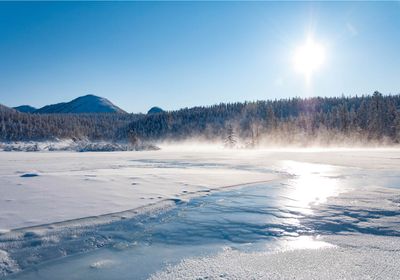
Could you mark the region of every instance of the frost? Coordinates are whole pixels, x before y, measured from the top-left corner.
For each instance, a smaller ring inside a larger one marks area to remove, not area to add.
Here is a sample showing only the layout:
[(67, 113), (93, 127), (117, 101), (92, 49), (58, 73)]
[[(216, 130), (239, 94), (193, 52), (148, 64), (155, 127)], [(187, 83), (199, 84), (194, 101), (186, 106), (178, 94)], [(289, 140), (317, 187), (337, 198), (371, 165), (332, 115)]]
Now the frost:
[(157, 146), (150, 144), (143, 144), (133, 145), (125, 143), (120, 143), (101, 141), (94, 142), (86, 140), (75, 141), (66, 139), (68, 140), (51, 141), (33, 142), (35, 141), (23, 142), (14, 142), (0, 143), (0, 150), (8, 152), (17, 151), (22, 152), (59, 151), (93, 152), (103, 152), (126, 151), (133, 151), (156, 150), (160, 150)]
[(100, 269), (105, 268), (112, 266), (114, 262), (111, 260), (100, 260), (95, 262), (90, 265), (90, 268), (96, 269)]
[[(123, 276), (132, 279), (150, 277), (156, 279), (397, 279), (399, 274), (400, 231), (399, 190), (400, 175), (398, 169), (399, 150), (269, 150), (249, 151), (209, 150), (196, 147), (196, 152), (186, 147), (170, 148), (159, 151), (99, 153), (0, 153), (0, 211), (0, 227), (1, 273), (5, 275), (20, 270), (24, 271), (11, 276), (15, 279), (51, 279), (55, 272), (63, 272), (59, 279), (69, 279), (68, 271), (74, 271), (78, 277), (86, 279), (111, 279)], [(33, 179), (20, 177), (25, 174), (39, 174)]]
[[(287, 251), (270, 253), (248, 253), (235, 250), (226, 250), (214, 256), (199, 258), (193, 258), (185, 259), (175, 266), (169, 266), (164, 271), (154, 274), (150, 279), (228, 279), (278, 279), (397, 279), (400, 274), (400, 267), (398, 263), (400, 257), (399, 238), (387, 237), (380, 237), (364, 235), (358, 235), (349, 239), (345, 236), (334, 237), (340, 246), (320, 249), (299, 249)], [(388, 248), (391, 244), (398, 244), (393, 248)]]
[(3, 276), (8, 275), (6, 274), (13, 273), (19, 271), (19, 268), (16, 262), (12, 259), (11, 259), (6, 251), (0, 250), (0, 277)]

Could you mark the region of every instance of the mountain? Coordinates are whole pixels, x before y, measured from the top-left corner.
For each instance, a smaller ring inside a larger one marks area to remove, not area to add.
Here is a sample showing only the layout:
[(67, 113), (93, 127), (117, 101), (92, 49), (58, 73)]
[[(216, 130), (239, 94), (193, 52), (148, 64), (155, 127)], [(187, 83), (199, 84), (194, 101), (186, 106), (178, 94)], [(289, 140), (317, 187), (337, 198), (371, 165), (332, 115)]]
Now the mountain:
[(22, 105), (20, 106), (12, 108), (20, 112), (28, 113), (32, 113), (37, 110), (37, 109), (29, 105)]
[(45, 106), (33, 112), (36, 113), (50, 114), (53, 113), (126, 113), (126, 112), (112, 103), (108, 99), (92, 95), (86, 95), (77, 98), (69, 102), (59, 103)]
[(0, 105), (0, 113), (10, 113), (15, 112), (15, 110), (6, 106), (5, 106), (1, 104)]
[(146, 113), (149, 114), (153, 114), (160, 113), (164, 112), (164, 110), (158, 107), (153, 107)]

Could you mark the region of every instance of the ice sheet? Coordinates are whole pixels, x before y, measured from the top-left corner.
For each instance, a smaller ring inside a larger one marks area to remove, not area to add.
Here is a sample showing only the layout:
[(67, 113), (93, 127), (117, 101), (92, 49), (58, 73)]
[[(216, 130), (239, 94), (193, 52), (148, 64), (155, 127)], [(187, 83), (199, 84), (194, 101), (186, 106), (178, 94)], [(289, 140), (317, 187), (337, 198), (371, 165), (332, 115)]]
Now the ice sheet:
[[(239, 219), (245, 211), (270, 217), (283, 218), (288, 222), (284, 229), (265, 227), (269, 236), (282, 236), (280, 250), (266, 249), (262, 252), (245, 252), (228, 246), (223, 252), (207, 256), (186, 258), (153, 275), (154, 279), (217, 279), (221, 278), (238, 279), (249, 278), (280, 279), (295, 276), (299, 279), (322, 278), (340, 279), (393, 278), (398, 275), (399, 243), (400, 176), (399, 171), (400, 151), (395, 149), (353, 150), (236, 150), (212, 149), (201, 147), (167, 147), (160, 151), (135, 152), (93, 153), (84, 154), (63, 152), (39, 153), (0, 153), (0, 227), (3, 238), (12, 238), (2, 244), (13, 250), (16, 261), (10, 256), (5, 246), (0, 253), (0, 269), (3, 274), (18, 271), (22, 263), (18, 246), (27, 246), (28, 254), (34, 256), (36, 252), (30, 249), (40, 250), (50, 244), (55, 246), (76, 227), (93, 227), (96, 233), (100, 225), (133, 217), (141, 206), (145, 213), (161, 202), (170, 203), (209, 193), (213, 190), (237, 187), (258, 182), (269, 187), (267, 198), (261, 193), (243, 195), (243, 202), (247, 207), (231, 218)], [(258, 225), (251, 222), (229, 226), (229, 216), (223, 217), (219, 225), (232, 233), (230, 242), (244, 242), (249, 239), (253, 242), (260, 239)], [(117, 267), (113, 260), (122, 260), (112, 252), (107, 259), (100, 252), (99, 259), (88, 257), (89, 276), (96, 270), (103, 275)], [(269, 199), (265, 210), (249, 208), (252, 197), (258, 199)], [(103, 246), (111, 240), (102, 237), (92, 244)], [(186, 250), (191, 251), (192, 235), (187, 235)], [(144, 254), (151, 256), (154, 248), (149, 247)], [(190, 230), (190, 219), (188, 225), (182, 225), (182, 231)], [(37, 246), (28, 242), (40, 240)], [(43, 260), (52, 255), (50, 250)], [(179, 240), (185, 240), (184, 235), (180, 235)], [(180, 256), (175, 256), (174, 260), (179, 261)], [(221, 203), (225, 203), (222, 194)], [(116, 232), (116, 236), (125, 234)]]

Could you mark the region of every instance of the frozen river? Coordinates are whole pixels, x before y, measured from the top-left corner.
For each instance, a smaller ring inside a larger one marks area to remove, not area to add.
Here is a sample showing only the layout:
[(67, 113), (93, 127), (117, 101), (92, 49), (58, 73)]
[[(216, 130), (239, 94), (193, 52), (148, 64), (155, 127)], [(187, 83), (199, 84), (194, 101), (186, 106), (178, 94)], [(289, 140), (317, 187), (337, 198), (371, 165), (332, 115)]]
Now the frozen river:
[[(166, 177), (165, 169), (173, 173), (178, 169), (191, 169), (192, 174), (219, 168), (221, 172), (226, 168), (233, 174), (246, 171), (246, 180), (238, 184), (227, 183), (222, 189), (204, 184), (190, 188), (190, 182), (181, 182), (184, 189), (177, 193), (159, 192), (145, 204), (138, 204), (134, 210), (114, 211), (92, 216), (86, 215), (78, 219), (61, 220), (3, 231), (0, 237), (0, 249), (3, 254), (3, 270), (5, 279), (234, 279), (253, 278), (278, 279), (295, 277), (299, 279), (309, 279), (320, 270), (318, 276), (335, 279), (346, 278), (361, 279), (379, 273), (378, 278), (389, 279), (399, 275), (400, 243), (400, 177), (398, 152), (363, 152), (350, 154), (322, 153), (263, 154), (271, 156), (266, 160), (253, 154), (253, 164), (250, 157), (227, 159), (223, 153), (217, 158), (211, 158), (201, 154), (188, 159), (188, 154), (176, 155), (166, 154), (165, 158), (134, 159), (129, 159), (130, 168), (160, 171)], [(136, 171), (136, 183), (147, 176)], [(44, 179), (42, 167), (32, 171)], [(84, 171), (93, 174), (98, 168)], [(121, 163), (118, 171), (125, 166)], [(199, 181), (198, 175), (193, 181)]]

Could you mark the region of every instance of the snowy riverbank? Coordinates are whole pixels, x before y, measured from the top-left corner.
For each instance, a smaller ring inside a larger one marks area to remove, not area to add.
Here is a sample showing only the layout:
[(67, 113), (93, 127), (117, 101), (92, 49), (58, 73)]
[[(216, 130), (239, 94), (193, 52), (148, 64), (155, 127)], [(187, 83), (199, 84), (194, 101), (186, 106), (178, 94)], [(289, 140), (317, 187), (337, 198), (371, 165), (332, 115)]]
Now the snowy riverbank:
[(0, 142), (0, 151), (11, 152), (59, 152), (63, 151), (76, 152), (105, 152), (128, 151), (160, 150), (157, 146), (150, 144), (144, 144), (144, 143), (133, 145), (123, 142), (95, 141), (95, 142), (87, 140), (80, 140), (64, 139), (66, 140), (52, 141), (39, 141), (17, 142)]
[[(168, 147), (156, 151), (96, 153), (41, 152), (35, 153), (0, 153), (0, 227), (0, 270), (6, 274), (67, 255), (91, 251), (100, 246), (118, 248), (117, 252), (97, 251), (96, 255), (81, 255), (80, 259), (42, 267), (41, 277), (51, 276), (54, 269), (79, 270), (78, 279), (84, 275), (98, 279), (112, 278), (126, 262), (126, 253), (132, 263), (141, 262), (136, 256), (135, 250), (143, 251), (148, 261), (146, 269), (135, 273), (123, 270), (126, 280), (141, 274), (161, 279), (214, 278), (240, 279), (249, 277), (278, 279), (294, 276), (300, 279), (313, 278), (313, 270), (331, 279), (347, 278), (358, 279), (377, 274), (371, 270), (381, 269), (382, 279), (390, 279), (398, 273), (399, 241), (400, 150), (393, 149), (279, 150), (226, 150), (213, 147)], [(276, 238), (275, 247), (255, 252), (235, 249), (236, 244), (260, 242), (265, 239)], [(180, 207), (177, 202), (211, 193), (209, 202), (200, 198)], [(212, 254), (199, 256), (195, 244), (218, 251)], [(169, 266), (164, 266), (171, 250), (189, 252), (175, 255)], [(133, 217), (152, 209), (161, 209), (136, 221)], [(34, 279), (34, 274), (27, 273), (16, 279)], [(178, 208), (171, 214), (163, 214), (163, 205), (169, 209)], [(153, 262), (158, 253), (161, 263)], [(227, 194), (215, 191), (223, 188)], [(172, 246), (177, 240), (182, 244)], [(343, 267), (339, 274), (334, 272)], [(222, 246), (227, 249), (216, 250)]]

